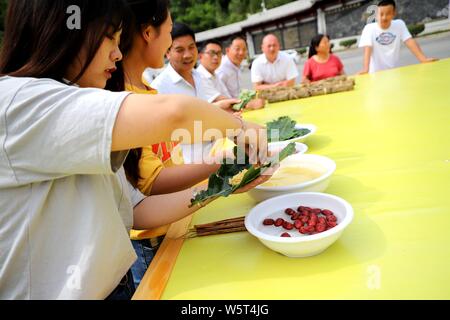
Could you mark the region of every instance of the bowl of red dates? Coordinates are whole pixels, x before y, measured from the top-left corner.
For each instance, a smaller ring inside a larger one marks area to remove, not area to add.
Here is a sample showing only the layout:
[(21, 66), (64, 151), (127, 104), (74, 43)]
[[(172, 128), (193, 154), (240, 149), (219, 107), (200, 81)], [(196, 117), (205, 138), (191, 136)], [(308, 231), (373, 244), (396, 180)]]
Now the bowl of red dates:
[(310, 257), (320, 254), (337, 241), (352, 221), (354, 215), (352, 206), (346, 201), (336, 196), (323, 193), (293, 193), (269, 199), (259, 204), (251, 210), (246, 217), (245, 224), (248, 232), (260, 240), (267, 248), (289, 257)]

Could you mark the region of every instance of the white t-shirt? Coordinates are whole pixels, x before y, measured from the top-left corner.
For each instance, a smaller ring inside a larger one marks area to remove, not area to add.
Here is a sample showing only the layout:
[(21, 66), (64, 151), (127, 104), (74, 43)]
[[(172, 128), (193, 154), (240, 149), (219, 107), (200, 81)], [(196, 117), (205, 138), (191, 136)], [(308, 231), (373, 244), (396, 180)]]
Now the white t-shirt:
[(131, 196), (126, 181), (122, 165), (127, 153), (111, 153), (112, 133), (116, 118), (123, 101), (129, 93), (117, 93), (96, 89), (81, 89), (48, 79), (0, 77), (0, 295), (0, 299), (104, 299), (114, 290), (137, 257), (129, 240), (129, 231), (133, 223)]
[(242, 76), (241, 69), (231, 62), (231, 60), (225, 55), (222, 60), (221, 66), (216, 70), (216, 74), (219, 79), (226, 89), (226, 96), (233, 98), (239, 98), (242, 85)]
[(215, 88), (221, 95), (230, 98), (228, 91), (222, 82), (217, 76), (216, 74), (212, 74), (201, 64), (196, 68), (197, 72), (201, 75), (202, 81), (207, 86)]
[(398, 67), (400, 56), (401, 43), (404, 42), (412, 37), (403, 20), (393, 20), (390, 27), (384, 31), (377, 23), (372, 23), (365, 26), (360, 40), (359, 47), (366, 47), (368, 46), (372, 47), (372, 56), (371, 56), (369, 73), (373, 73), (379, 71)]
[(270, 63), (266, 58), (265, 54), (260, 55), (253, 63), (251, 71), (251, 75), (252, 83), (258, 83), (271, 84), (283, 81), (295, 79), (299, 76), (299, 72), (296, 65), (294, 61), (290, 56), (283, 52), (279, 52), (278, 56), (274, 63)]
[(160, 94), (182, 94), (198, 98), (210, 102), (214, 102), (216, 98), (220, 96), (220, 93), (214, 88), (203, 82), (200, 74), (194, 69), (192, 71), (195, 87), (194, 87), (179, 74), (174, 70), (170, 62), (163, 72), (151, 83), (151, 87), (155, 88)]

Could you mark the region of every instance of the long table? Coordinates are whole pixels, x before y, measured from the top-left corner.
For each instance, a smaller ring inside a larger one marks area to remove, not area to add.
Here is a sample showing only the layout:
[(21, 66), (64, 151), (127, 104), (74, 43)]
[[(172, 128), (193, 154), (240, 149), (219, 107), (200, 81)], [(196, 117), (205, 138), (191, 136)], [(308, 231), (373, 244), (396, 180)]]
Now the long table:
[(136, 295), (136, 299), (302, 299), (450, 299), (450, 58), (436, 63), (416, 65), (357, 77), (354, 91), (273, 104), (263, 110), (246, 113), (245, 119), (263, 124), (286, 114), (300, 123), (313, 123), (319, 131), (306, 142), (309, 147), (308, 153), (328, 156), (337, 162), (337, 169), (326, 192), (346, 199), (354, 207), (355, 219), (338, 241), (323, 253), (315, 257), (300, 259), (287, 258), (268, 249), (247, 232), (186, 240), (179, 238), (190, 224), (199, 224), (245, 215), (256, 203), (246, 194), (219, 200), (175, 226), (146, 275)]

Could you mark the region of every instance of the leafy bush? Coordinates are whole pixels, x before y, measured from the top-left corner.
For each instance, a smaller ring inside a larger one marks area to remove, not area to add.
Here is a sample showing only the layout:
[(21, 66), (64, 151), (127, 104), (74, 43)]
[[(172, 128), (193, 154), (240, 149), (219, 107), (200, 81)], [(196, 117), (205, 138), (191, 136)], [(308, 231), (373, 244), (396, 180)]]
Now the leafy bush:
[(347, 48), (349, 48), (356, 44), (357, 43), (357, 39), (348, 39), (350, 40), (346, 40), (339, 42), (340, 46)]
[(297, 50), (300, 55), (303, 55), (307, 53), (308, 49), (309, 48), (304, 47), (306, 48), (301, 48)]
[(425, 30), (425, 25), (422, 23), (418, 23), (420, 24), (414, 24), (408, 25), (408, 29), (412, 36), (415, 37), (421, 33)]

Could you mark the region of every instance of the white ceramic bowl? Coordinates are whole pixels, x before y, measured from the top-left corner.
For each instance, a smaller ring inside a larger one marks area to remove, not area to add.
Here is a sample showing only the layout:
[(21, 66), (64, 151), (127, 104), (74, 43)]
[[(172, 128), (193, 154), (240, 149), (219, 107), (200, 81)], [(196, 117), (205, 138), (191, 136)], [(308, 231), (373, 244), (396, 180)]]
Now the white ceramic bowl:
[[(295, 193), (273, 198), (259, 204), (250, 211), (245, 220), (245, 225), (249, 233), (256, 237), (268, 248), (289, 257), (308, 257), (318, 255), (328, 248), (337, 240), (352, 221), (354, 216), (353, 209), (349, 203), (342, 199), (332, 195), (320, 193)], [(273, 219), (282, 218), (286, 220), (290, 217), (283, 213), (285, 209), (290, 208), (295, 209), (301, 206), (305, 206), (314, 208), (327, 209), (332, 211), (339, 221), (337, 226), (322, 233), (311, 235), (303, 235), (296, 229), (288, 231), (281, 227), (269, 226), (264, 226), (262, 222), (266, 219)], [(284, 238), (280, 236), (285, 232), (289, 233), (292, 238)]]
[(304, 166), (311, 167), (317, 167), (322, 169), (323, 173), (319, 178), (309, 181), (297, 184), (284, 186), (265, 186), (261, 185), (249, 191), (248, 194), (258, 202), (289, 193), (304, 192), (323, 192), (328, 188), (332, 175), (336, 169), (336, 163), (332, 160), (323, 156), (307, 154), (296, 154), (287, 158), (281, 162), (280, 168), (287, 167), (300, 167)]
[[(286, 147), (290, 144), (290, 142), (286, 142), (282, 141), (284, 142), (273, 142), (268, 145), (269, 152), (279, 153), (280, 152)], [(303, 154), (307, 152), (308, 150), (308, 146), (302, 143), (295, 143), (296, 153), (297, 154)]]
[(315, 125), (311, 124), (298, 124), (294, 127), (297, 129), (307, 129), (311, 131), (309, 134), (296, 138), (291, 139), (282, 141), (280, 142), (288, 142), (286, 143), (303, 141), (305, 140), (312, 135), (316, 133), (317, 129), (317, 128)]

